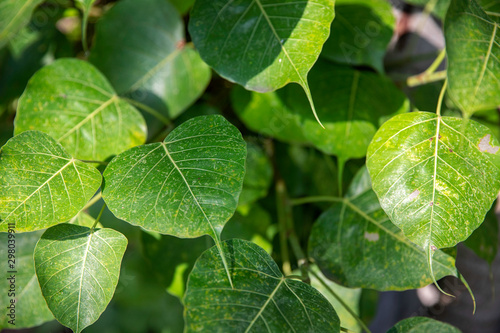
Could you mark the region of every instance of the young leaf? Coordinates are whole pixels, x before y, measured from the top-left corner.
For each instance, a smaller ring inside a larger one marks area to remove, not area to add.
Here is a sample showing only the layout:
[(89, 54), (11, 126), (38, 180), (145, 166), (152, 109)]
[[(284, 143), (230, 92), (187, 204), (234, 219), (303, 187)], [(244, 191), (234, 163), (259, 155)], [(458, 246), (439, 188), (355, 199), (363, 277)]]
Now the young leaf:
[(0, 49), (4, 47), (10, 39), (14, 37), (18, 31), (22, 29), (29, 21), (32, 11), (44, 0), (3, 0), (0, 4)]
[[(333, 280), (347, 287), (359, 287), (380, 290), (405, 290), (423, 287), (433, 282), (428, 270), (426, 252), (406, 239), (399, 229), (393, 225), (381, 208), (375, 194), (371, 189), (368, 174), (364, 168), (354, 179), (343, 202), (335, 204), (321, 215), (313, 226), (309, 242), (309, 253), (326, 275)], [(435, 274), (437, 279), (449, 275), (457, 276), (457, 271), (454, 266), (455, 262), (453, 257), (441, 251), (435, 251), (433, 265)], [(373, 273), (384, 271), (383, 275)]]
[(487, 127), (471, 120), (448, 117), (441, 117), (431, 113), (421, 112), (414, 112), (395, 116), (384, 124), (377, 133), (368, 150), (367, 165), (372, 181), (374, 190), (380, 200), (381, 206), (391, 219), (411, 241), (427, 250), (451, 247), (464, 240), (480, 225), (500, 190), (500, 161), (499, 144)]
[(445, 21), (444, 27), (448, 60), (448, 77), (449, 85), (448, 92), (452, 99), (466, 115), (471, 115), (476, 111), (496, 108), (500, 103), (500, 82), (499, 78), (500, 66), (500, 30), (499, 25), (488, 17), (475, 0), (457, 0), (451, 2)]
[[(33, 259), (33, 254), (36, 244), (43, 232), (38, 231), (27, 233), (0, 233), (0, 255), (4, 260), (1, 277), (3, 285), (3, 291), (0, 295), (0, 303), (2, 307), (2, 311), (0, 314), (0, 327), (5, 328), (9, 327), (19, 329), (33, 327), (54, 319), (42, 295), (35, 273), (35, 269)], [(11, 312), (9, 308), (12, 299), (15, 299), (14, 315), (10, 316)], [(14, 248), (15, 252), (10, 260), (8, 254), (9, 248)], [(16, 277), (11, 281), (11, 273), (8, 271), (16, 271), (12, 274)], [(15, 326), (8, 323), (14, 318)], [(9, 292), (11, 283), (15, 286)], [(12, 247), (8, 244), (16, 244)]]
[(385, 55), (387, 47), (392, 37), (395, 24), (395, 20), (390, 3), (384, 0), (336, 0), (335, 7), (336, 17), (332, 24), (331, 29), (332, 33), (323, 48), (321, 56), (330, 60), (341, 63), (352, 65), (367, 65), (373, 67), (379, 72), (384, 73), (383, 59)]
[(386, 333), (426, 333), (430, 332), (437, 333), (460, 333), (461, 331), (449, 324), (429, 318), (425, 317), (410, 317), (412, 318), (405, 319), (399, 322)]
[(232, 289), (227, 281), (217, 249), (214, 247), (203, 253), (196, 263), (190, 275), (184, 300), (185, 310), (186, 332), (333, 332), (340, 332), (339, 319), (331, 304), (316, 290), (303, 282), (287, 279), (283, 276), (275, 262), (264, 250), (251, 242), (235, 239), (222, 243), (234, 284)]
[(73, 157), (81, 159), (102, 161), (131, 147), (144, 143), (146, 136), (146, 128), (144, 120), (139, 112), (129, 104), (118, 97), (104, 77), (91, 65), (86, 62), (75, 59), (60, 59), (38, 71), (30, 80), (26, 89), (19, 102), (15, 124), (15, 134), (34, 129), (48, 133), (66, 148)]
[(69, 155), (60, 144), (48, 135), (37, 131), (28, 131), (12, 138), (0, 149), (0, 205), (0, 231), (7, 231), (7, 224), (14, 223), (17, 232), (34, 231), (67, 221), (78, 213), (95, 193), (101, 184), (101, 175), (98, 170), (88, 164), (76, 160)]
[(119, 218), (148, 230), (180, 237), (192, 238), (207, 234), (215, 237), (219, 235), (224, 225), (235, 211), (245, 172), (246, 145), (237, 129), (220, 115), (196, 117), (182, 124), (168, 135), (164, 141), (133, 148), (119, 155), (112, 160), (104, 172), (105, 183), (103, 197), (111, 211)]
[(189, 32), (204, 61), (216, 70), (221, 76), (250, 90), (266, 92), (280, 88), (290, 82), (295, 82), (301, 85), (312, 105), (312, 101), (306, 75), (317, 59), (324, 43), (328, 37), (330, 25), (334, 17), (334, 0), (300, 1), (268, 0), (241, 0), (236, 2), (229, 0), (197, 0), (194, 5), (190, 15)]
[(43, 295), (50, 309), (57, 320), (77, 333), (96, 321), (107, 306), (113, 295), (118, 281), (121, 261), (127, 245), (127, 239), (120, 233), (112, 229), (99, 229), (95, 230), (80, 226), (67, 224), (62, 224), (50, 228), (43, 234), (35, 249), (34, 257), (36, 273)]
[(182, 20), (174, 7), (166, 0), (143, 0), (139, 2), (134, 0), (125, 0), (118, 3), (97, 23), (95, 43), (89, 60), (106, 75), (117, 92), (121, 94), (126, 93), (139, 102), (146, 104), (158, 110), (166, 109), (164, 113), (173, 118), (177, 116), (198, 98), (203, 92), (210, 81), (211, 71), (191, 45), (185, 45), (184, 26)]

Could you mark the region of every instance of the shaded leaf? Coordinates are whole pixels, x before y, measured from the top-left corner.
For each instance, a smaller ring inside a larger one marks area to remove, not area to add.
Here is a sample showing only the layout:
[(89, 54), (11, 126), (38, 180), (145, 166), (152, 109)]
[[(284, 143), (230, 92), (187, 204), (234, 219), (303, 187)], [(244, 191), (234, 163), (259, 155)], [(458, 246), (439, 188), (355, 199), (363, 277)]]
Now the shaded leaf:
[(149, 144), (131, 149), (119, 155), (112, 160), (104, 172), (105, 183), (103, 197), (111, 211), (119, 218), (148, 230), (180, 237), (196, 237), (207, 234), (214, 236), (219, 235), (224, 225), (236, 209), (239, 194), (242, 186), (245, 169), (246, 145), (237, 129), (220, 115), (196, 117), (182, 124), (170, 133), (163, 142)]
[(28, 23), (33, 11), (43, 0), (5, 0), (0, 3), (0, 48), (4, 47), (9, 40), (16, 36), (17, 33)]
[[(0, 233), (0, 256), (4, 259), (3, 262), (1, 278), (3, 285), (3, 291), (0, 295), (0, 303), (2, 307), (2, 311), (0, 314), (0, 327), (21, 329), (39, 325), (43, 323), (54, 319), (42, 295), (35, 273), (35, 269), (33, 259), (33, 254), (36, 244), (43, 232), (38, 231), (27, 233)], [(9, 282), (10, 273), (13, 269), (8, 265), (12, 263), (8, 259), (8, 240), (13, 240), (15, 243), (14, 263), (15, 279), (12, 297), (9, 297), (10, 281)], [(9, 304), (11, 299), (15, 299), (15, 313), (14, 318), (7, 316), (10, 311), (6, 309)], [(7, 322), (14, 319), (15, 325), (12, 325)]]
[(34, 257), (36, 273), (43, 295), (50, 309), (58, 321), (78, 333), (96, 321), (107, 306), (113, 296), (118, 280), (121, 261), (127, 245), (127, 239), (120, 233), (111, 229), (102, 229), (94, 230), (81, 226), (66, 224), (62, 224), (50, 228), (43, 234), (35, 249)]
[(497, 254), (499, 241), (498, 236), (499, 228), (498, 223), (498, 219), (495, 212), (495, 204), (493, 204), (490, 210), (486, 215), (484, 222), (465, 240), (464, 244), (471, 249), (480, 257), (487, 261), (491, 266)]
[(176, 8), (180, 14), (186, 14), (192, 6), (194, 4), (195, 0), (169, 0)]
[(257, 200), (266, 196), (272, 180), (273, 172), (271, 163), (263, 149), (256, 144), (247, 141), (247, 150), (246, 169), (247, 169), (243, 183), (242, 191), (240, 195), (238, 205), (244, 205), (249, 204)]
[(437, 333), (460, 333), (461, 331), (449, 324), (425, 317), (410, 317), (412, 318), (405, 319), (399, 322), (386, 333), (426, 333), (430, 332)]
[(464, 240), (480, 225), (500, 190), (500, 156), (498, 143), (487, 127), (471, 120), (448, 117), (440, 117), (431, 113), (413, 112), (393, 117), (382, 126), (369, 147), (367, 165), (373, 184), (373, 188), (380, 200), (380, 204), (390, 218), (404, 233), (414, 243), (427, 249), (451, 247)]
[(20, 99), (15, 122), (15, 134), (34, 129), (48, 133), (60, 143), (76, 158), (101, 161), (134, 146), (144, 143), (146, 135), (145, 121), (137, 110), (117, 96), (105, 78), (91, 65), (86, 62), (75, 59), (60, 59), (38, 71), (30, 80), (24, 93)]
[(500, 105), (500, 82), (499, 78), (500, 68), (500, 33), (498, 23), (492, 21), (475, 0), (457, 0), (451, 2), (446, 18), (444, 27), (448, 60), (448, 75), (449, 85), (448, 92), (454, 102), (465, 114), (470, 115), (476, 111), (494, 108)]
[(134, 0), (121, 1), (108, 12), (97, 24), (95, 42), (89, 60), (106, 75), (117, 92), (121, 94), (126, 93), (136, 100), (163, 112), (172, 118), (176, 117), (197, 99), (203, 92), (209, 83), (211, 75), (210, 69), (201, 59), (191, 45), (185, 45), (184, 26), (180, 17), (173, 5), (164, 0), (144, 0), (139, 2)]
[(384, 0), (336, 0), (335, 5), (336, 16), (331, 27), (331, 33), (323, 48), (321, 56), (337, 62), (352, 65), (367, 65), (373, 67), (379, 72), (384, 72), (383, 59), (385, 55), (387, 47), (392, 37), (395, 24), (395, 20), (390, 3)]
[(279, 270), (277, 265), (265, 251), (251, 242), (235, 239), (222, 243), (234, 284), (232, 289), (227, 281), (218, 250), (214, 247), (202, 254), (190, 275), (184, 301), (185, 309), (186, 332), (204, 331), (211, 332), (340, 332), (339, 318), (330, 303), (316, 290), (303, 282), (286, 279)]
[[(380, 290), (403, 290), (423, 287), (433, 282), (428, 270), (426, 252), (421, 247), (417, 246), (406, 239), (399, 229), (393, 225), (380, 206), (377, 197), (371, 189), (368, 174), (364, 168), (354, 179), (343, 202), (335, 204), (329, 209), (323, 213), (313, 226), (309, 242), (309, 254), (317, 263), (327, 277), (347, 287), (359, 287)], [(437, 251), (434, 255), (434, 273), (437, 279), (449, 275), (457, 276), (454, 258), (441, 251)]]
[(15, 223), (17, 232), (38, 230), (67, 221), (78, 213), (95, 193), (101, 184), (101, 175), (98, 170), (89, 165), (74, 159), (52, 138), (46, 134), (36, 131), (27, 131), (9, 140), (0, 151), (0, 216), (3, 220), (0, 224), (0, 231), (7, 231), (7, 223)]
[(426, 7), (431, 1), (435, 3), (433, 7), (429, 7), (432, 11), (433, 14), (442, 20), (445, 16), (449, 5), (451, 1), (452, 0), (439, 0), (435, 1), (431, 0), (405, 0), (405, 2), (414, 5), (424, 7)]

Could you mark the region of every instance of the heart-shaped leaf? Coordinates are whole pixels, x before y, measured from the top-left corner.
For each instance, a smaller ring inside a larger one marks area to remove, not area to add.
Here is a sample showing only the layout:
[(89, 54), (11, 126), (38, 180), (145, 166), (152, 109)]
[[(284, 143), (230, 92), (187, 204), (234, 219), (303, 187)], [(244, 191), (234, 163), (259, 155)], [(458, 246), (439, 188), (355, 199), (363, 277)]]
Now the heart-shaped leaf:
[(444, 27), (448, 60), (448, 77), (449, 85), (448, 92), (455, 104), (467, 115), (471, 115), (476, 111), (495, 108), (500, 105), (500, 81), (499, 77), (500, 69), (500, 26), (488, 17), (475, 0), (456, 0), (451, 2), (445, 21)]
[(8, 41), (14, 37), (29, 21), (32, 11), (44, 0), (3, 0), (0, 4), (0, 48), (4, 47)]
[(298, 1), (274, 0), (197, 0), (194, 5), (190, 15), (189, 32), (204, 61), (216, 70), (221, 76), (250, 90), (261, 92), (273, 91), (291, 82), (300, 83), (313, 106), (307, 79), (307, 74), (319, 56), (322, 47), (329, 35), (330, 26), (334, 16), (334, 0)]
[(34, 129), (48, 133), (66, 148), (70, 154), (76, 158), (88, 160), (104, 160), (110, 156), (120, 153), (129, 148), (144, 143), (146, 136), (146, 127), (145, 122), (140, 113), (126, 102), (119, 98), (102, 74), (87, 62), (75, 59), (60, 59), (38, 71), (30, 80), (24, 93), (20, 99), (15, 122), (15, 134)]
[(385, 55), (387, 47), (392, 37), (395, 24), (395, 20), (390, 3), (384, 0), (336, 0), (335, 5), (335, 19), (332, 24), (331, 29), (332, 33), (323, 48), (321, 56), (336, 62), (352, 65), (368, 65), (380, 72), (384, 72), (383, 59)]
[[(422, 248), (417, 246), (406, 239), (399, 229), (393, 225), (381, 208), (375, 194), (372, 190), (366, 169), (362, 169), (354, 179), (343, 202), (336, 203), (329, 209), (323, 213), (313, 226), (309, 242), (309, 253), (326, 275), (333, 280), (347, 287), (359, 287), (380, 290), (402, 290), (418, 288), (428, 285), (433, 281), (428, 270), (427, 254)], [(458, 276), (457, 271), (454, 265), (455, 261), (453, 257), (438, 250), (434, 255), (434, 273), (437, 279), (449, 275)], [(375, 272), (385, 272), (379, 275)]]
[(198, 54), (191, 45), (185, 45), (184, 25), (177, 11), (167, 0), (143, 0), (139, 2), (134, 0), (125, 0), (118, 3), (97, 23), (95, 43), (89, 60), (106, 75), (117, 92), (121, 94), (127, 93), (135, 100), (159, 110), (173, 118), (177, 116), (198, 98), (203, 92), (209, 83), (211, 75), (210, 68), (203, 62)]
[(218, 250), (214, 247), (203, 253), (196, 263), (190, 275), (184, 300), (185, 310), (186, 332), (333, 332), (340, 332), (340, 325), (338, 317), (332, 306), (317, 290), (302, 282), (285, 278), (272, 258), (261, 248), (251, 242), (235, 239), (222, 243), (234, 285), (233, 289), (228, 283), (223, 269)]
[(8, 141), (0, 151), (0, 221), (0, 231), (7, 231), (7, 224), (15, 224), (16, 231), (21, 232), (43, 229), (53, 225), (67, 221), (78, 213), (95, 193), (101, 184), (101, 175), (96, 168), (72, 158), (61, 145), (48, 135), (37, 131), (28, 131), (16, 136)]
[(57, 320), (77, 333), (96, 321), (107, 306), (113, 296), (119, 276), (121, 261), (127, 245), (127, 239), (120, 233), (112, 229), (91, 229), (76, 225), (62, 224), (50, 228), (44, 233), (36, 246), (34, 256), (36, 273), (43, 295), (50, 309)]
[(437, 333), (461, 333), (461, 331), (449, 324), (435, 320), (431, 318), (423, 317), (410, 317), (412, 318), (405, 319), (399, 322), (386, 333), (426, 333), (430, 332)]
[(394, 224), (398, 226), (411, 241), (420, 246), (430, 250), (451, 247), (464, 240), (480, 225), (500, 190), (500, 157), (498, 142), (487, 127), (471, 120), (440, 116), (424, 112), (414, 112), (396, 116), (385, 123), (376, 134), (368, 150), (367, 165), (372, 180), (373, 188), (380, 200), (380, 204)]
[(181, 237), (197, 237), (207, 234), (217, 238), (225, 224), (235, 211), (242, 186), (245, 169), (246, 145), (238, 130), (221, 116), (212, 115), (193, 118), (182, 124), (168, 135), (164, 142), (149, 144), (131, 149), (119, 155), (112, 160), (104, 172), (105, 183), (103, 197), (111, 211), (119, 218), (149, 230)]
[[(16, 229), (11, 229), (15, 232), (4, 233), (0, 233), (0, 256), (5, 259), (2, 268), (2, 273), (0, 276), (4, 284), (4, 292), (0, 294), (0, 303), (3, 309), (0, 315), (0, 327), (21, 329), (40, 325), (45, 322), (53, 320), (54, 318), (47, 305), (42, 295), (35, 273), (33, 258), (33, 254), (36, 244), (43, 232), (41, 231), (26, 233), (15, 233)], [(8, 307), (11, 303), (11, 300), (15, 300), (14, 307), (12, 313)], [(10, 283), (14, 285), (10, 289)], [(14, 252), (9, 253), (13, 248)], [(14, 280), (10, 275), (14, 275)]]

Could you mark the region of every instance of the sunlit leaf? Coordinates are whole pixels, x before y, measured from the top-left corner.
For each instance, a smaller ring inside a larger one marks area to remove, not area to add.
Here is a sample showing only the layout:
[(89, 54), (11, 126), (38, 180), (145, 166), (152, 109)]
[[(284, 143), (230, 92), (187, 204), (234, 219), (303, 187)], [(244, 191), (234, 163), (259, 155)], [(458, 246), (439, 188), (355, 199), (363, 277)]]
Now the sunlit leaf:
[(222, 243), (234, 284), (232, 289), (227, 281), (219, 254), (215, 247), (203, 253), (196, 263), (190, 275), (184, 301), (185, 309), (186, 332), (325, 332), (340, 332), (339, 320), (332, 306), (320, 293), (310, 286), (302, 282), (285, 278), (279, 270), (277, 265), (265, 251), (251, 242), (236, 239)]
[[(359, 287), (380, 290), (402, 290), (420, 288), (433, 282), (428, 270), (426, 253), (423, 248), (417, 246), (404, 237), (400, 230), (394, 226), (381, 208), (375, 194), (371, 189), (369, 177), (366, 169), (357, 175), (353, 181), (343, 202), (334, 204), (330, 209), (323, 213), (313, 227), (309, 242), (309, 253), (315, 260), (324, 273), (333, 280), (347, 287)], [(447, 275), (457, 276), (454, 258), (441, 251), (435, 251), (433, 265), (435, 274), (437, 279)]]
[(103, 196), (109, 208), (117, 217), (148, 230), (180, 237), (196, 237), (207, 234), (212, 236), (219, 235), (224, 225), (236, 209), (239, 194), (242, 186), (245, 169), (246, 145), (237, 129), (220, 115), (196, 117), (182, 124), (169, 134), (164, 141), (133, 148), (115, 157), (104, 171), (105, 185)]
[(465, 114), (471, 115), (476, 111), (494, 108), (500, 105), (500, 30), (499, 25), (488, 17), (475, 0), (457, 0), (451, 2), (445, 21), (444, 27), (448, 60), (448, 71), (449, 87), (448, 91), (452, 99)]
[[(39, 325), (43, 323), (54, 319), (42, 295), (35, 273), (33, 258), (33, 254), (36, 244), (43, 232), (39, 231), (28, 233), (0, 233), (0, 256), (4, 259), (2, 265), (2, 273), (0, 276), (4, 284), (4, 291), (0, 295), (0, 303), (3, 309), (0, 315), (0, 327), (20, 329)], [(14, 309), (13, 313), (6, 307), (10, 306), (11, 299), (15, 299)], [(14, 249), (11, 259), (9, 259), (8, 252), (9, 248)], [(11, 274), (12, 274), (16, 277), (10, 282)], [(14, 287), (10, 290), (11, 282)]]
[(464, 240), (483, 222), (485, 215), (490, 208), (500, 189), (500, 161), (499, 144), (487, 127), (471, 120), (448, 117), (440, 117), (431, 113), (413, 112), (396, 116), (384, 124), (377, 133), (369, 147), (367, 165), (373, 184), (373, 188), (380, 200), (380, 204), (393, 223), (397, 225), (412, 242), (426, 249), (446, 248), (451, 247)]
[(28, 24), (32, 11), (44, 0), (3, 0), (0, 4), (0, 48), (4, 47), (7, 42), (14, 37), (22, 27)]
[(75, 59), (60, 59), (38, 71), (30, 80), (26, 89), (20, 100), (15, 121), (15, 134), (34, 129), (48, 133), (66, 148), (70, 154), (76, 158), (90, 160), (103, 160), (134, 146), (144, 143), (146, 136), (146, 129), (144, 120), (138, 111), (126, 102), (118, 97), (102, 74), (91, 65), (86, 62)]
[(97, 23), (95, 43), (89, 60), (106, 75), (118, 93), (130, 95), (133, 99), (162, 111), (170, 117), (176, 117), (198, 98), (203, 92), (207, 86), (211, 76), (210, 70), (190, 44), (186, 45), (183, 23), (176, 9), (167, 0), (125, 0), (118, 3)]
[(78, 213), (95, 193), (101, 184), (101, 175), (98, 170), (89, 165), (74, 159), (52, 138), (46, 134), (36, 131), (27, 131), (9, 140), (0, 150), (0, 219), (0, 231), (7, 231), (7, 224), (14, 223), (18, 232), (38, 230), (69, 220)]
[(406, 319), (399, 322), (386, 333), (426, 333), (430, 332), (437, 333), (460, 333), (461, 331), (454, 327), (449, 324), (435, 320), (431, 318), (423, 317), (413, 317)]
[(121, 261), (127, 245), (127, 239), (120, 233), (111, 229), (100, 229), (94, 230), (81, 226), (66, 224), (62, 224), (48, 229), (37, 244), (34, 255), (36, 273), (43, 295), (50, 309), (58, 321), (78, 333), (96, 321), (107, 306), (113, 295), (118, 281)]

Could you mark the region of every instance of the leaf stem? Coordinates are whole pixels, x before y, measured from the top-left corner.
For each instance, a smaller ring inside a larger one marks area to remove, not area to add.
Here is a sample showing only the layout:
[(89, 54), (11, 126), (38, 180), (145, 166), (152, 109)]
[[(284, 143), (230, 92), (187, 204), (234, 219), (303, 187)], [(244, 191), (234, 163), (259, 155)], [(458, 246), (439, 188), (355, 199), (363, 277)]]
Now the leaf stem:
[(85, 56), (87, 56), (89, 51), (88, 49), (87, 40), (87, 31), (88, 17), (88, 13), (83, 12), (82, 25), (81, 29), (82, 39), (82, 45)]
[(436, 114), (439, 116), (441, 116), (441, 112), (442, 102), (444, 98), (445, 93), (447, 86), (447, 80), (446, 78), (444, 82), (439, 96), (436, 110)]
[(284, 200), (284, 194), (286, 190), (283, 180), (278, 179), (275, 186), (276, 190), (276, 200), (278, 220), (279, 230), (280, 249), (282, 261), (282, 265), (283, 271), (285, 276), (290, 275), (292, 271), (291, 269), (290, 258), (288, 249), (287, 236), (287, 230), (286, 211)]
[(338, 168), (337, 172), (338, 176), (338, 196), (341, 197), (342, 197), (343, 187), (343, 173), (345, 164), (345, 160), (340, 158), (338, 160)]
[(94, 223), (91, 228), (92, 232), (94, 230), (96, 226), (99, 222), (102, 215), (107, 205), (105, 204), (107, 203), (104, 203)]
[(406, 85), (409, 87), (413, 87), (443, 80), (445, 79), (447, 75), (447, 70), (443, 70), (441, 71), (429, 73), (424, 72), (420, 74), (408, 77), (406, 80)]
[(335, 291), (326, 283), (322, 277), (311, 269), (309, 269), (309, 273), (315, 277), (328, 291), (349, 313), (359, 324), (365, 332), (370, 333), (372, 332), (370, 330), (357, 314), (343, 301), (341, 297), (339, 297)]
[(119, 98), (137, 107), (150, 114), (159, 120), (165, 125), (167, 125), (167, 126), (171, 124), (171, 121), (166, 117), (156, 110), (150, 107), (149, 106), (135, 100), (125, 97), (121, 97)]
[(343, 202), (346, 200), (340, 197), (328, 196), (311, 196), (309, 197), (305, 197), (301, 198), (291, 199), (290, 202), (292, 206), (305, 204), (309, 203), (324, 202)]
[(98, 191), (100, 192), (98, 193), (83, 207), (81, 211), (83, 211), (89, 208), (98, 201), (102, 198), (102, 192)]
[(232, 280), (227, 262), (226, 260), (224, 251), (223, 251), (221, 242), (219, 234), (215, 233), (213, 238), (217, 248), (220, 254), (223, 264), (225, 270), (230, 284), (232, 289), (234, 289), (233, 281)]
[(104, 165), (108, 165), (109, 163), (104, 161), (90, 160), (80, 160), (82, 159), (78, 160), (85, 163), (92, 163)]
[(446, 49), (442, 49), (436, 58), (433, 62), (424, 72), (426, 74), (431, 74), (435, 72), (444, 59), (446, 55)]

